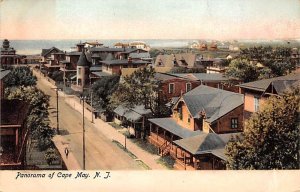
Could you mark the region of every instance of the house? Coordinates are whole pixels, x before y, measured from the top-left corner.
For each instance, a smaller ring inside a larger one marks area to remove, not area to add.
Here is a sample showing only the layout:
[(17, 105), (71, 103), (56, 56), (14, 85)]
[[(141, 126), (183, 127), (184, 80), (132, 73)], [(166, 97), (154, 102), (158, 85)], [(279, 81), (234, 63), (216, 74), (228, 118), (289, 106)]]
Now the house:
[(130, 48), (141, 49), (147, 51), (147, 52), (150, 51), (150, 46), (145, 43), (146, 42), (140, 41), (132, 41), (134, 42), (130, 42), (129, 45)]
[(239, 88), (235, 86), (229, 82), (229, 78), (224, 75), (225, 74), (217, 73), (177, 73), (171, 74), (175, 76), (181, 77), (195, 81), (199, 81), (198, 85), (206, 85), (208, 86), (226, 90), (239, 93)]
[(183, 53), (179, 54), (163, 55), (158, 55), (154, 64), (154, 68), (161, 67), (182, 67), (193, 68), (195, 67), (196, 59), (196, 54), (192, 53)]
[(134, 68), (145, 67), (149, 64), (151, 64), (147, 61), (139, 60), (132, 60), (131, 58), (125, 59), (112, 59), (114, 58), (110, 59), (112, 60), (108, 59), (104, 61), (101, 61), (102, 65), (102, 72), (108, 73), (113, 75), (121, 75), (121, 70), (124, 68)]
[(142, 105), (138, 105), (131, 108), (125, 107), (121, 105), (114, 110), (114, 122), (119, 125), (122, 125), (127, 127), (130, 134), (130, 135), (134, 135), (137, 138), (141, 138), (145, 125), (147, 118), (151, 116), (152, 114), (151, 110), (149, 109), (144, 109), (146, 108)]
[(193, 89), (201, 84), (198, 80), (187, 78), (183, 76), (179, 76), (175, 74), (159, 73), (155, 73), (155, 79), (159, 81), (160, 83), (160, 87), (163, 99), (165, 99), (168, 101), (175, 97), (179, 97), (183, 95), (185, 93)]
[(266, 100), (270, 95), (281, 95), (286, 91), (292, 87), (297, 86), (299, 86), (300, 82), (300, 76), (299, 72), (297, 73), (291, 74), (274, 78), (260, 80), (252, 82), (241, 84), (239, 85), (240, 91), (240, 93), (244, 94), (244, 98), (245, 102), (244, 107), (244, 119), (248, 119), (251, 115), (252, 113), (256, 112), (262, 107)]
[(42, 49), (42, 50), (41, 54), (42, 58), (40, 62), (44, 64), (48, 63), (52, 64), (51, 63), (47, 61), (51, 61), (52, 59), (51, 57), (52, 53), (64, 53), (63, 51), (55, 47), (51, 47), (53, 48), (46, 49)]
[(8, 75), (10, 72), (9, 70), (0, 69), (1, 70), (0, 77), (0, 98), (3, 99), (4, 97), (4, 89), (5, 91), (4, 84), (4, 80)]
[(25, 159), (26, 143), (29, 129), (27, 129), (26, 124), (26, 119), (27, 113), (29, 106), (26, 102), (16, 99), (12, 100), (8, 100), (3, 98), (3, 93), (4, 87), (3, 82), (4, 78), (6, 78), (10, 71), (5, 70), (1, 70), (0, 76), (1, 86), (1, 96), (0, 100), (1, 104), (0, 106), (1, 110), (0, 133), (0, 151), (1, 155), (0, 162), (0, 169), (24, 169), (25, 163)]
[(16, 54), (16, 50), (12, 47), (10, 46), (10, 42), (6, 39), (4, 39), (2, 45), (0, 55), (1, 55), (0, 62), (1, 65), (7, 65), (20, 64), (22, 58), (25, 58), (25, 56), (20, 55)]
[[(224, 160), (224, 149), (225, 143), (220, 141), (220, 136), (244, 131), (242, 122), (243, 118), (243, 95), (223, 90), (210, 87), (203, 85), (201, 85), (181, 96), (175, 104), (173, 108), (173, 112), (172, 117), (166, 118), (159, 118), (149, 119), (150, 127), (148, 141), (157, 147), (161, 155), (169, 154), (176, 159), (177, 166), (182, 169), (187, 167), (187, 164), (192, 169), (207, 169), (213, 167), (213, 169), (222, 168), (221, 161)], [(200, 151), (193, 150), (198, 147), (193, 145), (206, 146), (205, 142), (210, 142), (209, 147), (205, 148), (199, 147)], [(194, 146), (193, 149), (186, 146)], [(209, 164), (209, 166), (205, 166), (205, 162)]]

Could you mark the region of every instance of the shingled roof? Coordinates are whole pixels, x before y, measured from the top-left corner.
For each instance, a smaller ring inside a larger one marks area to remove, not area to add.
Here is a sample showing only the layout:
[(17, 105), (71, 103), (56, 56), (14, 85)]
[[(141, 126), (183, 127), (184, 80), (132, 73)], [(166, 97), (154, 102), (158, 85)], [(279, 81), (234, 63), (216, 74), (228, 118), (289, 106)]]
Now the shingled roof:
[(246, 83), (239, 85), (239, 87), (249, 89), (263, 92), (267, 90), (267, 89), (271, 83), (280, 80), (300, 80), (300, 74), (298, 73), (293, 73), (295, 74), (291, 74), (284, 76), (282, 76), (274, 78), (260, 80), (247, 83)]
[(244, 98), (242, 94), (240, 94), (211, 87), (203, 85), (201, 85), (183, 95), (181, 99), (177, 103), (175, 106), (181, 101), (183, 100), (187, 106), (189, 111), (194, 118), (200, 118), (200, 112), (205, 112), (206, 116), (206, 122), (212, 123), (221, 117), (225, 115), (236, 108), (244, 104)]
[(140, 120), (144, 115), (148, 115), (151, 114), (151, 110), (149, 109), (145, 109), (143, 105), (139, 105), (134, 107), (131, 109), (128, 108), (121, 105), (120, 105), (113, 111), (120, 116), (122, 116), (126, 118), (127, 120), (135, 122)]
[(64, 52), (59, 49), (55, 47), (53, 47), (49, 49), (42, 49), (42, 51), (41, 56), (45, 56), (51, 52), (51, 51), (56, 50), (58, 52), (59, 52), (63, 53)]
[(182, 148), (186, 150), (192, 154), (195, 155), (208, 153), (212, 153), (213, 150), (220, 149), (224, 149), (224, 148), (226, 144), (217, 134), (213, 133), (203, 133), (203, 132), (200, 134), (192, 137), (181, 139), (173, 142)]
[(90, 63), (87, 58), (85, 53), (83, 52), (82, 52), (77, 63), (77, 66), (89, 66), (90, 64)]
[(179, 125), (173, 118), (154, 118), (152, 119), (148, 119), (148, 121), (157, 125), (174, 134), (182, 138), (186, 138), (197, 135), (201, 134), (202, 132), (198, 130), (199, 131), (192, 131)]

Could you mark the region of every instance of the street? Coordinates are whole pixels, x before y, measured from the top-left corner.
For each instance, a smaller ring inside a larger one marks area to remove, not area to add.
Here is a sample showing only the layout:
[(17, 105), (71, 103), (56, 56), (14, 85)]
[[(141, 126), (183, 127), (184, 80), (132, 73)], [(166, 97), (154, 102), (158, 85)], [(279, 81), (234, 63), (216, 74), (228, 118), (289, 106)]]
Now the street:
[[(133, 159), (125, 152), (117, 146), (110, 140), (103, 135), (88, 119), (85, 119), (85, 124), (86, 158), (86, 169), (89, 170), (97, 169), (116, 170), (138, 170), (143, 168), (138, 162)], [(80, 165), (81, 169), (83, 166), (83, 155), (82, 129), (82, 114), (75, 110), (69, 105), (65, 102), (63, 97), (59, 97), (59, 128), (62, 138), (67, 142), (63, 144), (68, 147), (70, 152), (76, 159)], [(51, 123), (52, 127), (56, 128), (56, 92), (53, 85), (51, 88), (46, 80), (38, 76), (37, 87), (50, 96), (49, 116)]]

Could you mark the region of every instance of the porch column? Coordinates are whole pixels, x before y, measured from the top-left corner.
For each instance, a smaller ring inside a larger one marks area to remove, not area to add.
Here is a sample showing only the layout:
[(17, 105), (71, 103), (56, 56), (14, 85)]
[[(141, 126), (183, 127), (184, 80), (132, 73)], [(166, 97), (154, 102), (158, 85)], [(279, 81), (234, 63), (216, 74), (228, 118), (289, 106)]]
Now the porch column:
[(178, 147), (176, 145), (175, 147), (175, 156), (177, 159), (177, 151)]
[(158, 142), (158, 131), (159, 127), (157, 125), (156, 128), (157, 140)]
[(152, 131), (152, 123), (150, 123), (150, 135)]
[(171, 132), (171, 149), (173, 149), (173, 136), (174, 136)]
[(197, 164), (197, 160), (194, 156), (193, 158), (194, 164), (194, 168), (197, 169), (198, 169)]
[(166, 141), (166, 131), (164, 129), (164, 138)]
[(184, 170), (186, 170), (186, 154), (184, 150)]

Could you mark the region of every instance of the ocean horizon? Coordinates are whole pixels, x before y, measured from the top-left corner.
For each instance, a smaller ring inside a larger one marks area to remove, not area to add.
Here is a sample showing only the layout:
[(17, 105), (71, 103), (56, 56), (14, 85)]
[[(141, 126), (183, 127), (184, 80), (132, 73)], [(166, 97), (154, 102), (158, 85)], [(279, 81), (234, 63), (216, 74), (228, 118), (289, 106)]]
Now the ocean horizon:
[[(10, 46), (14, 48), (17, 52), (17, 54), (26, 54), (24, 55), (40, 54), (42, 50), (43, 49), (47, 49), (52, 47), (56, 47), (64, 51), (70, 51), (72, 47), (76, 47), (76, 44), (80, 42), (91, 41), (97, 41), (95, 40), (97, 39), (86, 39), (58, 40), (12, 40), (8, 39), (10, 42)], [(153, 48), (158, 47), (187, 47), (189, 43), (195, 41), (193, 40), (185, 40), (187, 39), (181, 40), (166, 39), (162, 40), (146, 39), (136, 40), (138, 39), (130, 39), (126, 40), (114, 39), (109, 40), (105, 39), (107, 40), (97, 40), (100, 43), (104, 43), (104, 46), (112, 47), (115, 43), (119, 42), (128, 43), (134, 41), (142, 41), (149, 45), (149, 46)]]
[[(61, 50), (69, 52), (71, 48), (76, 46), (76, 44), (80, 42), (91, 41), (97, 41), (104, 44), (104, 46), (112, 47), (116, 42), (128, 43), (134, 41), (143, 41), (152, 48), (160, 48), (164, 47), (173, 48), (188, 48), (189, 44), (195, 41), (205, 41), (210, 42), (215, 40), (205, 39), (207, 40), (201, 39), (121, 39), (66, 39), (58, 40), (60, 39), (50, 40), (13, 40), (7, 39), (10, 41), (10, 45), (16, 50), (18, 54), (30, 55), (41, 54), (42, 49), (48, 49), (52, 47), (56, 47)], [(290, 40), (277, 40), (238, 40), (239, 43), (248, 43), (252, 44), (261, 43), (265, 44), (273, 43), (277, 44), (283, 43)], [(300, 39), (292, 39), (293, 45), (300, 45)], [(0, 39), (1, 43), (4, 39)]]

